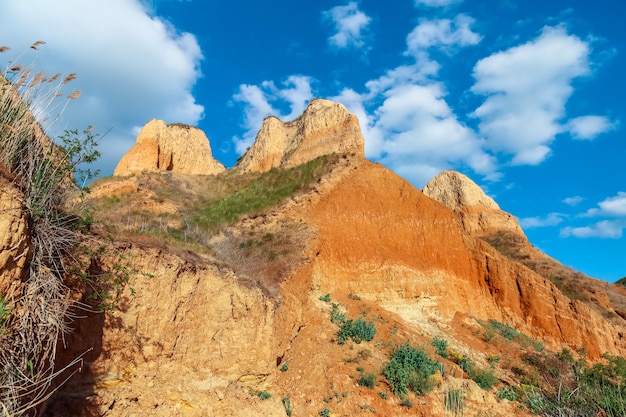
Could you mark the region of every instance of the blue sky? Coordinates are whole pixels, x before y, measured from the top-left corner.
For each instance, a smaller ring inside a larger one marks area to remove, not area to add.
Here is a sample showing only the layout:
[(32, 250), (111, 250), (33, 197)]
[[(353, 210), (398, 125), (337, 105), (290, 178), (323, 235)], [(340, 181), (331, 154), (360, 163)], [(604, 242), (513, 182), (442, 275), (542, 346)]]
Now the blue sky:
[[(504, 209), (518, 217), (532, 244), (565, 264), (597, 278), (612, 281), (626, 276), (626, 175), (622, 169), (626, 154), (624, 135), (626, 84), (623, 80), (626, 46), (626, 5), (618, 1), (451, 0), (337, 1), (321, 0), (314, 2), (232, 0), (228, 2), (161, 0), (24, 0), (0, 2), (0, 44), (12, 48), (0, 55), (2, 65), (11, 60), (43, 68), (48, 72), (78, 73), (71, 87), (81, 90), (82, 97), (70, 104), (55, 129), (95, 126), (97, 132), (111, 131), (101, 140), (99, 169), (108, 176), (121, 156), (132, 146), (139, 128), (153, 118), (196, 125), (207, 133), (215, 156), (229, 168), (253, 140), (264, 116), (275, 115), (287, 121), (298, 116), (312, 97), (329, 98), (344, 104), (359, 117), (369, 159), (382, 163), (420, 188), (442, 169), (461, 170), (484, 188)], [(36, 52), (28, 46), (40, 39), (47, 42)]]

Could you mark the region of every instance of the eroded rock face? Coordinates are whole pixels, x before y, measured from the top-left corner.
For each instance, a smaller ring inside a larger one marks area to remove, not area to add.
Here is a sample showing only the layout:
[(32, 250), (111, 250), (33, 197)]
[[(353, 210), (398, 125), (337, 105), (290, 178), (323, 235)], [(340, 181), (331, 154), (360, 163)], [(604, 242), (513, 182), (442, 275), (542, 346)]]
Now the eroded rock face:
[(516, 218), (510, 214), (500, 209), (497, 203), (490, 197), (475, 183), (465, 175), (454, 171), (444, 171), (427, 183), (422, 190), (425, 195), (441, 203), (458, 214), (466, 231), (472, 235), (483, 236), (502, 231), (510, 231), (522, 236), (525, 236)]
[(278, 166), (291, 167), (304, 163), (322, 155), (337, 153), (355, 153), (364, 157), (364, 141), (357, 118), (342, 105), (328, 100), (316, 99), (311, 101), (303, 114), (296, 120), (285, 123), (274, 117), (269, 117), (265, 119), (253, 145), (244, 155), (237, 166), (245, 172), (264, 172)]
[(209, 142), (203, 131), (197, 128), (180, 124), (166, 125), (164, 121), (153, 119), (144, 126), (139, 133), (136, 143), (121, 159), (113, 174), (117, 176), (124, 176), (149, 171), (169, 171), (182, 174), (203, 175), (211, 175), (221, 173), (226, 169), (220, 162), (213, 158)]
[(6, 179), (0, 176), (0, 293), (5, 295), (11, 292), (10, 288), (14, 285), (19, 282), (28, 261), (30, 252), (30, 243), (28, 231), (28, 222), (23, 207), (23, 197), (19, 191)]
[[(95, 312), (79, 322), (75, 333), (66, 336), (68, 347), (61, 352), (69, 361), (87, 351), (81, 371), (64, 387), (57, 400), (49, 406), (48, 415), (100, 415), (104, 412), (114, 416), (132, 415), (157, 416), (255, 415), (254, 409), (258, 409), (250, 395), (240, 398), (242, 390), (233, 388), (233, 383), (259, 391), (271, 385), (276, 362), (273, 354), (275, 305), (257, 289), (243, 287), (231, 274), (223, 275), (216, 267), (195, 256), (182, 257), (157, 249), (131, 248), (123, 253), (144, 273), (132, 278), (135, 295), (121, 303), (122, 307), (107, 314), (106, 318)], [(262, 404), (261, 415), (278, 415), (280, 404)]]
[[(308, 219), (318, 231), (316, 253), (312, 268), (314, 285), (329, 291), (350, 291), (370, 300), (375, 300), (382, 306), (423, 329), (428, 329), (431, 322), (452, 320), (460, 313), (483, 320), (495, 319), (513, 326), (545, 342), (550, 348), (557, 349), (565, 345), (573, 349), (584, 347), (591, 358), (597, 358), (604, 352), (619, 355), (626, 354), (626, 341), (620, 336), (626, 329), (623, 325), (614, 326), (582, 302), (572, 301), (564, 295), (547, 279), (502, 255), (487, 243), (468, 234), (455, 218), (455, 213), (438, 204), (384, 167), (365, 161), (358, 168), (352, 171), (309, 212)], [(480, 195), (466, 196), (462, 195), (449, 199), (453, 201), (484, 201)]]

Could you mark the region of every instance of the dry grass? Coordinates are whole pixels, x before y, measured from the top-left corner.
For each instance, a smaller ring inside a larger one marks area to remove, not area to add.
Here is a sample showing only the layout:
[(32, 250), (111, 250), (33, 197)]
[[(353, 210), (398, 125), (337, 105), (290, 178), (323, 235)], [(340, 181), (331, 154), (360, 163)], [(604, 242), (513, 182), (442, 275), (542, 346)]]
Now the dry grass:
[[(41, 71), (34, 74), (32, 68), (14, 65), (0, 73), (0, 173), (12, 182), (24, 195), (24, 205), (29, 217), (32, 252), (27, 273), (15, 291), (4, 295), (10, 307), (10, 313), (4, 322), (3, 334), (0, 338), (0, 409), (2, 414), (9, 416), (32, 415), (34, 409), (52, 394), (54, 380), (61, 372), (54, 367), (57, 344), (68, 329), (69, 290), (64, 283), (64, 276), (73, 260), (70, 254), (81, 238), (77, 229), (79, 218), (64, 209), (67, 198), (78, 190), (70, 177), (78, 160), (72, 160), (73, 150), (59, 148), (48, 138), (39, 122), (50, 127), (66, 106), (67, 100), (62, 99), (61, 87), (69, 77), (59, 83), (55, 81), (59, 76), (48, 78)], [(36, 49), (45, 43), (37, 41), (30, 48)]]

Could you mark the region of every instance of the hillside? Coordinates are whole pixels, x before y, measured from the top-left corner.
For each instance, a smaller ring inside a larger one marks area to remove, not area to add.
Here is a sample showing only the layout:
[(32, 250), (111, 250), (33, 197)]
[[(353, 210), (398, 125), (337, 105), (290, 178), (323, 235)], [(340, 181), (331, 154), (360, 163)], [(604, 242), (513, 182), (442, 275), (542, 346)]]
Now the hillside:
[[(69, 366), (73, 375), (47, 403), (43, 416), (183, 416), (502, 415), (557, 415), (576, 406), (582, 415), (596, 415), (600, 402), (624, 384), (621, 357), (626, 356), (625, 326), (626, 296), (623, 287), (599, 282), (566, 268), (531, 246), (513, 215), (504, 212), (469, 178), (453, 172), (442, 173), (421, 191), (384, 167), (366, 160), (357, 119), (342, 106), (325, 100), (314, 100), (300, 118), (287, 123), (267, 118), (254, 144), (233, 168), (224, 171), (210, 156), (210, 150), (179, 156), (173, 139), (183, 127), (154, 122), (159, 138), (145, 134), (119, 165), (115, 175), (92, 184), (93, 235), (113, 248), (93, 258), (87, 271), (93, 283), (113, 267), (123, 268), (125, 279), (109, 286), (108, 308), (99, 312), (92, 286), (74, 285), (74, 299), (92, 307), (75, 311), (72, 329), (56, 353), (60, 367), (83, 354), (80, 366)], [(12, 248), (18, 230), (11, 222), (10, 240), (0, 248)], [(584, 382), (602, 381), (592, 392)], [(571, 403), (562, 404), (561, 393), (567, 392)], [(167, 160), (185, 163), (161, 163), (164, 148)], [(204, 164), (210, 165), (210, 174), (201, 175)]]

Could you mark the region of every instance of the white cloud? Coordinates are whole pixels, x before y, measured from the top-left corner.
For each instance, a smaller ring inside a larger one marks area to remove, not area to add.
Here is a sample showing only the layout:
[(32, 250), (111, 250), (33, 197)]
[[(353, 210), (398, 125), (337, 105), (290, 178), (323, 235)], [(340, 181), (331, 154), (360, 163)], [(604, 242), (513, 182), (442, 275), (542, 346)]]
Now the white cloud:
[(565, 130), (560, 120), (565, 116), (565, 105), (573, 90), (572, 81), (576, 78), (589, 73), (589, 45), (577, 37), (569, 34), (562, 27), (546, 27), (538, 38), (521, 45), (494, 54), (479, 61), (474, 68), (475, 83), (471, 89), (475, 94), (487, 96), (483, 104), (474, 111), (472, 115), (479, 119), (479, 131), (486, 139), (486, 146), (491, 150), (513, 155), (512, 163), (534, 165), (542, 162), (551, 151), (549, 146), (555, 136)]
[(593, 208), (587, 211), (586, 216), (601, 216), (622, 217), (626, 217), (626, 192), (618, 192), (616, 196), (607, 198), (599, 203), (598, 204), (598, 208)]
[(534, 217), (522, 218), (518, 221), (522, 227), (526, 229), (542, 227), (553, 226), (560, 224), (563, 221), (564, 217), (561, 213), (551, 213), (544, 217)]
[(615, 221), (603, 220), (590, 226), (580, 227), (566, 227), (562, 229), (560, 233), (561, 237), (596, 238), (610, 238), (617, 239), (622, 237), (625, 225), (623, 221)]
[(583, 116), (572, 119), (567, 123), (567, 128), (574, 139), (585, 140), (590, 140), (594, 139), (599, 135), (615, 129), (617, 127), (617, 123), (610, 121), (606, 116), (589, 115), (587, 116)]
[(584, 197), (578, 196), (571, 196), (573, 197), (568, 197), (563, 200), (563, 203), (568, 204), (566, 205), (574, 206), (578, 204), (584, 200)]
[(473, 45), (480, 41), (480, 36), (469, 29), (474, 20), (462, 14), (451, 20), (422, 20), (407, 37), (407, 48), (405, 55), (413, 58), (415, 63), (394, 67), (378, 78), (370, 80), (365, 85), (365, 92), (360, 94), (351, 89), (345, 89), (339, 96), (332, 98), (342, 103), (358, 116), (366, 142), (365, 151), (368, 158), (377, 160), (420, 187), (442, 170), (466, 166), (492, 180), (499, 178), (495, 158), (483, 150), (482, 141), (475, 132), (460, 121), (446, 101), (447, 92), (442, 84), (433, 80), (441, 65), (429, 57), (427, 50), (434, 47), (449, 49), (453, 46), (459, 47)]
[[(459, 121), (445, 100), (446, 93), (442, 84), (430, 81), (419, 84), (411, 83), (398, 83), (379, 93), (376, 97), (382, 96), (384, 102), (367, 112), (368, 101), (371, 97), (371, 91), (360, 96), (351, 90), (345, 90), (340, 96), (333, 98), (345, 105), (360, 118), (363, 133), (366, 140), (366, 157), (378, 160), (419, 187), (423, 185), (440, 171), (461, 165), (468, 166), (478, 173), (493, 179), (497, 178), (495, 159), (482, 150), (480, 141), (472, 130)], [(380, 83), (375, 80), (371, 85), (378, 87), (387, 82)]]
[(415, 0), (415, 5), (417, 6), (438, 7), (443, 7), (452, 5), (458, 3), (462, 2), (464, 0)]
[(331, 21), (335, 29), (335, 33), (328, 38), (328, 41), (331, 46), (341, 49), (352, 47), (357, 48), (361, 48), (365, 46), (364, 37), (364, 33), (372, 19), (361, 11), (357, 2), (351, 2), (344, 6), (337, 6), (323, 12), (323, 17)]
[(471, 26), (475, 23), (474, 19), (466, 15), (461, 14), (456, 16), (453, 20), (449, 19), (421, 20), (420, 22), (407, 37), (408, 52), (412, 52), (427, 49), (434, 46), (443, 47), (462, 46), (477, 45), (483, 37), (477, 33), (472, 31)]
[[(241, 138), (237, 137), (233, 138), (238, 154), (242, 154), (252, 145), (264, 119), (271, 115), (286, 121), (296, 118), (304, 111), (308, 102), (313, 96), (311, 85), (313, 80), (308, 76), (292, 75), (283, 82), (281, 87), (277, 87), (273, 81), (264, 81), (260, 86), (252, 85), (240, 85), (239, 90), (233, 97), (234, 101), (243, 104), (244, 116), (243, 126), (246, 130)], [(280, 109), (286, 106), (290, 109), (288, 113), (282, 113)]]
[[(22, 0), (18, 2), (0, 2), (0, 39), (16, 53), (28, 50), (28, 46), (38, 39), (48, 42), (34, 57), (28, 54), (21, 59), (29, 63), (34, 59), (37, 66), (50, 74), (61, 72), (65, 74), (76, 72), (78, 77), (70, 86), (83, 91), (81, 97), (68, 107), (58, 128), (81, 129), (93, 124), (98, 132), (113, 129), (102, 141), (103, 174), (111, 174), (114, 165), (135, 140), (134, 131), (152, 118), (160, 118), (170, 122), (181, 122), (195, 125), (203, 116), (204, 108), (194, 100), (192, 88), (200, 76), (199, 64), (203, 56), (197, 41), (193, 35), (179, 32), (168, 22), (151, 14), (139, 0), (61, 0), (53, 2), (44, 2), (36, 0)], [(4, 53), (0, 59), (16, 59)]]

